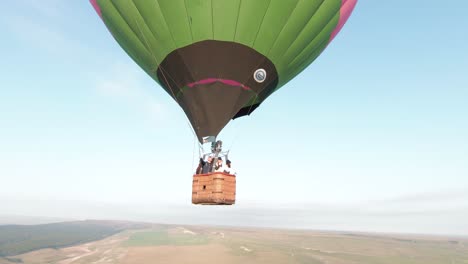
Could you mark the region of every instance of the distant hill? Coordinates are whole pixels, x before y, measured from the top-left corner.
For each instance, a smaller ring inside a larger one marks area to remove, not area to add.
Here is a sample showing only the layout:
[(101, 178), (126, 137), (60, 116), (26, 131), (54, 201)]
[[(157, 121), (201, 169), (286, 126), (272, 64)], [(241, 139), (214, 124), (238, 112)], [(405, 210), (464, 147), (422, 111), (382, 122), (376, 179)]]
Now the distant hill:
[(0, 225), (0, 256), (11, 256), (21, 254), (27, 252), (44, 248), (59, 248), (88, 242), (102, 239), (127, 229), (137, 229), (150, 227), (150, 224), (117, 221), (103, 221), (88, 220), (84, 221), (79, 221), (56, 223), (36, 225)]
[(79, 219), (66, 218), (48, 217), (38, 216), (34, 216), (12, 215), (8, 215), (0, 214), (0, 225), (35, 225), (44, 224), (55, 223), (64, 222), (75, 221)]

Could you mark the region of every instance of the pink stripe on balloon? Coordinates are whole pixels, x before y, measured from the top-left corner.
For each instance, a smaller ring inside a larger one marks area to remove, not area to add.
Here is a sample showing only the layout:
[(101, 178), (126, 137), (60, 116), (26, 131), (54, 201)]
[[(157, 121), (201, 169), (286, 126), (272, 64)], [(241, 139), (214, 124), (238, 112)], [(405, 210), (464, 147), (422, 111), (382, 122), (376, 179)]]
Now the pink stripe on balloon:
[(251, 88), (240, 83), (234, 80), (222, 79), (212, 78), (208, 78), (206, 79), (200, 80), (196, 82), (190, 83), (185, 86), (192, 88), (198, 85), (200, 85), (209, 84), (219, 82), (228, 85), (228, 86), (239, 87), (243, 88), (245, 90), (251, 90)]
[(100, 8), (98, 4), (97, 5), (97, 0), (90, 0), (90, 2), (98, 14), (101, 18), (102, 20), (102, 13)]
[(339, 21), (337, 26), (332, 33), (329, 42), (331, 42), (340, 31), (350, 16), (354, 8), (357, 3), (357, 0), (342, 0), (342, 3), (340, 11), (340, 16)]

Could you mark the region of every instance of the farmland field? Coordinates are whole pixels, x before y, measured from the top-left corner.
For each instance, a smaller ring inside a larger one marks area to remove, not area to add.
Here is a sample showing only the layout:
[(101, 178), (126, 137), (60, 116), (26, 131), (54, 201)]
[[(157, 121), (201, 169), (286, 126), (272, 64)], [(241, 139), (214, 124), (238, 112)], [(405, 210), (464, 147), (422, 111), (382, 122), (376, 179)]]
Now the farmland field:
[(54, 263), (58, 264), (103, 263), (139, 264), (152, 263), (248, 263), (296, 263), (319, 264), (323, 263), (350, 264), (394, 264), (424, 264), (449, 263), (468, 264), (468, 240), (464, 238), (354, 233), (264, 229), (215, 227), (154, 225), (145, 229), (128, 229), (100, 240), (63, 248), (51, 248), (38, 250), (19, 255), (0, 258), (0, 264), (26, 263)]

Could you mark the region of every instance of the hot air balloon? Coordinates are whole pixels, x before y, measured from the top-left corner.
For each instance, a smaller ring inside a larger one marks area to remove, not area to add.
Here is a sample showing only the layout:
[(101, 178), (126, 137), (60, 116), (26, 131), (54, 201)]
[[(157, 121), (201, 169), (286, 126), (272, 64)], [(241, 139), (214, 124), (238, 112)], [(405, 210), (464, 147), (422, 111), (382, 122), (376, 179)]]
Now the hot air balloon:
[[(216, 140), (217, 136), (230, 120), (249, 115), (259, 107), (263, 101), (297, 75), (315, 60), (329, 44), (345, 24), (358, 0), (94, 0), (90, 0), (96, 11), (115, 39), (131, 58), (169, 94), (180, 106), (187, 116), (200, 143), (211, 142), (214, 157), (222, 156), (221, 142)], [(227, 175), (209, 173), (210, 180), (195, 186), (195, 181), (202, 178), (194, 178), (194, 192), (198, 197), (202, 194), (204, 198), (193, 198), (193, 203), (233, 204), (235, 199), (235, 181), (227, 181)], [(216, 184), (217, 180), (234, 183), (228, 186)], [(221, 190), (230, 190), (228, 195)]]

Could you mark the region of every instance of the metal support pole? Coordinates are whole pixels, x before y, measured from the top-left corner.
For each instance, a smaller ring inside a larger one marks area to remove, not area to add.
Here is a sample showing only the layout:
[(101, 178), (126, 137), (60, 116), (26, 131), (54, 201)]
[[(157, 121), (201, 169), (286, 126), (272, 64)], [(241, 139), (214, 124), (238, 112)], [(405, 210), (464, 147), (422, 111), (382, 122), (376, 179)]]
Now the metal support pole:
[(212, 165), (211, 172), (213, 172), (215, 167), (215, 164), (217, 164), (218, 158), (219, 155), (222, 150), (222, 142), (223, 141), (219, 140), (215, 142), (212, 142), (212, 152), (214, 155), (212, 162)]

